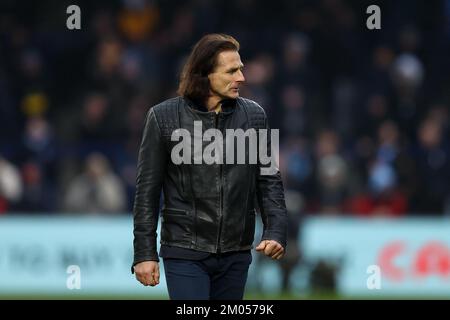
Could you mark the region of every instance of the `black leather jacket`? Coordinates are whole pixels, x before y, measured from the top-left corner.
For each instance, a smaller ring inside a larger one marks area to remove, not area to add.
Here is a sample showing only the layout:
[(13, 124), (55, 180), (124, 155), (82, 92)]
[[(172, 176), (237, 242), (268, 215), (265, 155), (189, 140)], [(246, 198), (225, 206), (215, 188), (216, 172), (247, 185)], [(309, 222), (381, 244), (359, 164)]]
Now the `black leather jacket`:
[[(264, 227), (261, 240), (269, 239), (276, 240), (285, 247), (287, 235), (287, 213), (285, 205), (283, 186), (279, 171), (272, 175), (260, 175), (260, 164), (248, 164), (248, 145), (245, 164), (185, 164), (175, 165), (171, 159), (172, 148), (180, 141), (171, 141), (171, 133), (178, 128), (186, 128), (194, 138), (194, 121), (202, 121), (203, 132), (211, 127), (221, 129), (225, 145), (225, 129), (268, 128), (265, 112), (258, 104), (248, 99), (226, 100), (220, 113), (208, 112), (185, 98), (177, 97), (163, 102), (148, 110), (139, 154), (136, 191), (134, 207), (134, 258), (133, 267), (137, 263), (148, 260), (159, 261), (156, 241), (161, 189), (163, 190), (164, 202), (161, 212), (161, 244), (213, 253), (234, 251), (251, 249), (254, 238), (256, 207), (259, 207)], [(211, 142), (203, 141), (203, 150)]]

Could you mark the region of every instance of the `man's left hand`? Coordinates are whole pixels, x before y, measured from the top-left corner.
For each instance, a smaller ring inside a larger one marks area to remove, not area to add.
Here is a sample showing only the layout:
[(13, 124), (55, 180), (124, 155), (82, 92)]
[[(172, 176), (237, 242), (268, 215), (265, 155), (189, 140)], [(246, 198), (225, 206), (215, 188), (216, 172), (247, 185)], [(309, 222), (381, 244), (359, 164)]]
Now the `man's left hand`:
[(284, 254), (284, 250), (283, 246), (276, 241), (274, 240), (262, 240), (259, 245), (255, 248), (258, 251), (262, 252), (267, 256), (278, 260), (282, 258)]

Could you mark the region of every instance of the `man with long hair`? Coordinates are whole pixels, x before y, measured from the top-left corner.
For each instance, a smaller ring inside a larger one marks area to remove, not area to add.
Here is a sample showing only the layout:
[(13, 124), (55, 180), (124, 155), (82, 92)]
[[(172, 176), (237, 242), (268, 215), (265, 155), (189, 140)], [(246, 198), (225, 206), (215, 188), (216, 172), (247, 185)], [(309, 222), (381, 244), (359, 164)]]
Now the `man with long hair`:
[[(210, 34), (203, 37), (194, 47), (182, 71), (178, 92), (180, 96), (165, 101), (151, 108), (147, 115), (139, 154), (134, 214), (134, 258), (132, 271), (143, 285), (159, 285), (159, 257), (163, 258), (165, 273), (170, 299), (243, 299), (249, 266), (252, 260), (251, 250), (254, 238), (256, 209), (260, 212), (264, 226), (261, 241), (255, 249), (274, 259), (280, 259), (285, 253), (287, 233), (287, 216), (281, 175), (278, 170), (264, 171), (266, 164), (253, 153), (269, 148), (272, 157), (271, 135), (267, 138), (260, 134), (255, 141), (255, 132), (266, 133), (269, 129), (265, 112), (256, 102), (239, 97), (239, 88), (245, 80), (239, 52), (240, 45), (232, 36), (221, 34)], [(245, 132), (249, 147), (247, 151), (241, 147), (225, 145), (221, 135), (230, 131)], [(161, 247), (158, 257), (156, 240), (161, 189), (164, 195), (164, 204), (161, 211)], [(207, 130), (203, 134), (198, 132), (199, 127)], [(242, 161), (233, 161), (235, 156)], [(208, 149), (211, 156), (208, 161)]]

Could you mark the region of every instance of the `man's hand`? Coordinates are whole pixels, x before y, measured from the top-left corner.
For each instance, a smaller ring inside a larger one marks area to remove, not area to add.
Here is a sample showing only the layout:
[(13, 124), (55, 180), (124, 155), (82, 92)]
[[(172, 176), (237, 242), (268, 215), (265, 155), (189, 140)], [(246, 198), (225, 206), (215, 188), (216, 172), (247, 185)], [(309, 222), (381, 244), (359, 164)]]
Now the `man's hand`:
[(144, 261), (139, 263), (134, 266), (134, 270), (136, 277), (136, 279), (140, 282), (145, 286), (155, 286), (159, 284), (160, 273), (159, 272), (159, 263), (155, 261)]
[(262, 251), (265, 255), (278, 260), (282, 258), (284, 254), (284, 250), (283, 246), (276, 241), (274, 240), (262, 240), (258, 246), (256, 248), (257, 251)]

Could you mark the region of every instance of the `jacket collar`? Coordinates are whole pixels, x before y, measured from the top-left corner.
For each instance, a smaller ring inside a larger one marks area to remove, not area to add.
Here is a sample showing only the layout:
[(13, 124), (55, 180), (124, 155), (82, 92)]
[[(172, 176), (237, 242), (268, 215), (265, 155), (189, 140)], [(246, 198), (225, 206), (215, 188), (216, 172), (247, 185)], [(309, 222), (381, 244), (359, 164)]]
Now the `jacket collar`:
[[(237, 105), (237, 99), (226, 99), (222, 101), (222, 109), (220, 113), (222, 113), (225, 115), (232, 114)], [(196, 102), (186, 97), (183, 97), (183, 98), (193, 110), (200, 112), (204, 112), (208, 113), (209, 112), (214, 112), (212, 111), (208, 111), (208, 109), (202, 104)]]

